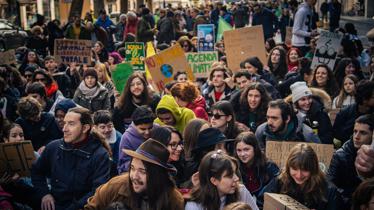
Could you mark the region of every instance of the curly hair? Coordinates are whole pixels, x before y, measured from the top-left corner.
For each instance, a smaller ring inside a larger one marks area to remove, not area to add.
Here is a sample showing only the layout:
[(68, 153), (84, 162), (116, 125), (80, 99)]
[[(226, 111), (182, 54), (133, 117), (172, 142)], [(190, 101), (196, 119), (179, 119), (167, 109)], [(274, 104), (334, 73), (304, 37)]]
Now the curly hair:
[(191, 82), (187, 82), (189, 81), (182, 83), (176, 83), (171, 89), (171, 93), (173, 97), (177, 97), (183, 101), (185, 101), (189, 103), (192, 103), (200, 94), (200, 93), (197, 87)]
[(26, 97), (24, 97), (20, 99), (19, 103), (17, 105), (17, 112), (22, 118), (27, 119), (33, 118), (37, 116), (41, 113), (43, 109), (41, 104), (34, 98), (30, 96)]

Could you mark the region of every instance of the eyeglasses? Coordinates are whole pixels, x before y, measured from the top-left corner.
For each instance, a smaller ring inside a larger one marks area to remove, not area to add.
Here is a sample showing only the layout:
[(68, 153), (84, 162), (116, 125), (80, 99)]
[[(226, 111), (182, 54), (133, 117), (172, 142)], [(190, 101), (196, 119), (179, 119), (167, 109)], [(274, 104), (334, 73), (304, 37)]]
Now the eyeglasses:
[(217, 113), (215, 114), (210, 113), (209, 115), (215, 119), (219, 119), (224, 116), (227, 116), (225, 115), (221, 115)]
[(178, 147), (179, 146), (183, 149), (184, 148), (183, 143), (181, 140), (179, 143), (168, 144), (168, 146), (170, 146), (172, 150), (176, 150)]

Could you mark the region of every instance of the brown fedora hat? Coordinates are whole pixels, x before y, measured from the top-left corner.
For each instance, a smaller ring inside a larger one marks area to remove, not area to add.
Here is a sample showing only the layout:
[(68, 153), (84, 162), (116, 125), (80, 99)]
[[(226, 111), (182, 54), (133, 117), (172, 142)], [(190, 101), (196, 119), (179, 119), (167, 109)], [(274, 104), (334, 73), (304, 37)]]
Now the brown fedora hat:
[(175, 167), (167, 163), (169, 158), (170, 154), (168, 150), (164, 145), (157, 141), (153, 139), (149, 139), (142, 143), (136, 151), (124, 149), (122, 149), (123, 152), (128, 155), (134, 158), (136, 158), (162, 167), (170, 171), (176, 172), (177, 171)]

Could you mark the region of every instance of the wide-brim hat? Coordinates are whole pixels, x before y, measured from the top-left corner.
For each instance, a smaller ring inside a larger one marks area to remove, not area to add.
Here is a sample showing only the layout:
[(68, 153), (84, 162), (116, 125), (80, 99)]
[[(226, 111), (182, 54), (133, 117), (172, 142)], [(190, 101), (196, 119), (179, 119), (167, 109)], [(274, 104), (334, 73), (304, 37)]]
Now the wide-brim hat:
[(224, 143), (227, 139), (226, 137), (219, 129), (215, 128), (207, 128), (199, 133), (198, 138), (198, 139), (195, 146), (192, 151), (193, 152), (201, 150), (220, 143)]
[(170, 171), (175, 172), (177, 171), (176, 168), (167, 162), (170, 154), (168, 150), (164, 145), (157, 141), (153, 139), (149, 139), (142, 143), (136, 151), (126, 149), (122, 149), (123, 152), (128, 155), (134, 158), (135, 158), (157, 165)]

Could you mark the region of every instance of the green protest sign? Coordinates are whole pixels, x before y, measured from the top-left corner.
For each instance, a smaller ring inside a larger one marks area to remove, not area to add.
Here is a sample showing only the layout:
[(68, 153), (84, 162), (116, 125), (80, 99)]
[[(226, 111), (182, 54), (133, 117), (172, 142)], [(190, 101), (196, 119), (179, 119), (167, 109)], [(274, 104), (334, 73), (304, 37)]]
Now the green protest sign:
[(112, 79), (117, 91), (120, 93), (122, 93), (128, 79), (133, 72), (133, 67), (128, 63), (120, 63), (122, 64), (118, 64), (115, 69), (112, 73)]
[(186, 55), (187, 61), (190, 65), (194, 75), (197, 78), (207, 78), (210, 72), (211, 66), (213, 63), (218, 61), (218, 52), (214, 51), (215, 52), (208, 52), (190, 53), (186, 53)]
[(126, 54), (125, 60), (130, 63), (133, 67), (133, 70), (140, 70), (144, 71), (145, 69), (144, 65), (145, 51), (144, 43), (138, 42), (130, 42), (125, 44)]

